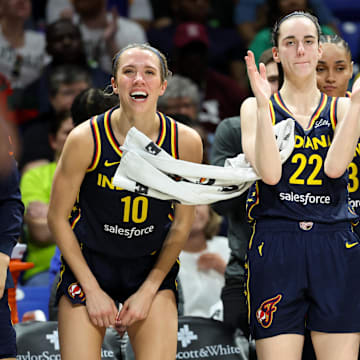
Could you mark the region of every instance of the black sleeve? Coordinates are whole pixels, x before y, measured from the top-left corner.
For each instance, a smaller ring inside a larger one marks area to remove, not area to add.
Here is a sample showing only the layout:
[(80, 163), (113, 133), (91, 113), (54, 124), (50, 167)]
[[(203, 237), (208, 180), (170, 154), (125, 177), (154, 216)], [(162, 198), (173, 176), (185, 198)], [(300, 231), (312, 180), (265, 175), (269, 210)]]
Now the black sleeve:
[[(220, 166), (224, 166), (225, 160), (228, 158), (234, 157), (242, 152), (240, 124), (240, 117), (236, 116), (236, 117), (227, 118), (220, 122), (216, 130), (213, 144), (212, 145), (210, 157), (210, 161), (212, 165)], [(247, 196), (247, 191), (238, 197), (228, 200), (220, 201), (216, 203), (212, 204), (212, 208), (220, 215), (226, 215), (231, 212), (242, 206)]]

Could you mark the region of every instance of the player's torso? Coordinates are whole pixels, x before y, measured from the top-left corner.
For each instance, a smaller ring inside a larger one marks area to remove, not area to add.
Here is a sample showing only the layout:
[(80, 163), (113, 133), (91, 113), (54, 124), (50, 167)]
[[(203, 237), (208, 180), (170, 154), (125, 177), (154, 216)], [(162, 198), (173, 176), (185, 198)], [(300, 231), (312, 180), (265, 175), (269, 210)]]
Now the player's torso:
[[(154, 199), (119, 188), (112, 185), (112, 178), (121, 160), (122, 152), (111, 128), (110, 119), (112, 109), (104, 114), (91, 119), (91, 125), (95, 143), (95, 151), (93, 161), (85, 177), (80, 190), (78, 205), (72, 215), (71, 222), (78, 239), (94, 250), (120, 256), (127, 257), (147, 255), (160, 248), (170, 227), (173, 217), (173, 206), (171, 202)], [(159, 113), (160, 129), (156, 143), (173, 156), (177, 158), (177, 126), (174, 121)]]
[[(336, 116), (337, 98), (331, 98), (322, 94), (319, 104), (305, 129), (296, 122), (295, 127), (295, 145), (294, 150), (289, 158), (283, 165), (281, 179), (277, 185), (271, 187), (259, 180), (250, 190), (247, 205), (249, 218), (254, 219), (270, 217), (286, 218), (296, 220), (307, 220), (331, 223), (356, 218), (347, 205), (348, 198), (347, 185), (348, 180), (347, 173), (337, 179), (328, 178), (324, 171), (324, 162), (333, 137), (336, 124)], [(279, 92), (271, 97), (270, 110), (272, 119), (274, 124), (293, 116), (281, 98)]]

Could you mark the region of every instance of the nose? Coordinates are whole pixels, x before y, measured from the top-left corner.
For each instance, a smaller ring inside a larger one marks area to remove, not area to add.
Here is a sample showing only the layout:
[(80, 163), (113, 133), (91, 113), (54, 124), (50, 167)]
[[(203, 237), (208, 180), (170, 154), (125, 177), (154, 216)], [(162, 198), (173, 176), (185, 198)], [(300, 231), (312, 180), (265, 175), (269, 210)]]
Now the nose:
[(140, 82), (144, 81), (144, 79), (143, 74), (139, 71), (137, 71), (134, 79), (134, 82)]
[(297, 50), (298, 56), (300, 56), (304, 55), (304, 45), (302, 41), (301, 40), (298, 44)]
[(336, 82), (335, 81), (334, 71), (331, 69), (330, 69), (327, 74), (326, 81), (330, 83)]

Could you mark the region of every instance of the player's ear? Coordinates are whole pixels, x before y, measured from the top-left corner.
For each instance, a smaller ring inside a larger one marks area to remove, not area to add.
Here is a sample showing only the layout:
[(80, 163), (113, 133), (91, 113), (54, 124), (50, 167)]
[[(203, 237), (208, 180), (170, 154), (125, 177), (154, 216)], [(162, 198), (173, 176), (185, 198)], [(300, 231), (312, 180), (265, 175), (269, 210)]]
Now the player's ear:
[(273, 47), (272, 50), (273, 58), (275, 62), (280, 63), (279, 55), (278, 50), (278, 48), (277, 47)]
[(118, 89), (116, 81), (117, 80), (113, 77), (111, 77), (111, 85), (113, 89), (114, 94), (118, 94)]

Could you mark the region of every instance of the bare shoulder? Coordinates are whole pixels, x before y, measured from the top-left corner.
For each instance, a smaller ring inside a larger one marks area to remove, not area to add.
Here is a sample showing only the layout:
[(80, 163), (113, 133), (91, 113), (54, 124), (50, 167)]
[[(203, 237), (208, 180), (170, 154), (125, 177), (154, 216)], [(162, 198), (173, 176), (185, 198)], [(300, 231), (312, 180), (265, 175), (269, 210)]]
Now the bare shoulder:
[(202, 163), (203, 151), (203, 146), (201, 138), (198, 132), (194, 129), (188, 126), (178, 122), (178, 142), (179, 158), (183, 160), (190, 161), (198, 163)]
[(257, 108), (256, 98), (254, 97), (247, 97), (249, 98), (245, 99), (241, 105), (240, 110), (241, 115), (239, 116), (246, 115), (256, 110)]
[(358, 75), (355, 79), (355, 80), (352, 87), (352, 91), (354, 91), (360, 88), (360, 75)]
[(60, 160), (60, 165), (65, 165), (70, 163), (81, 168), (87, 168), (90, 164), (93, 156), (94, 148), (94, 142), (91, 129), (90, 123), (89, 119), (74, 128), (70, 133), (67, 138), (62, 153)]
[(344, 117), (349, 106), (351, 101), (350, 98), (341, 97), (339, 98), (338, 99), (337, 111), (336, 116), (338, 124), (340, 122), (341, 122)]

